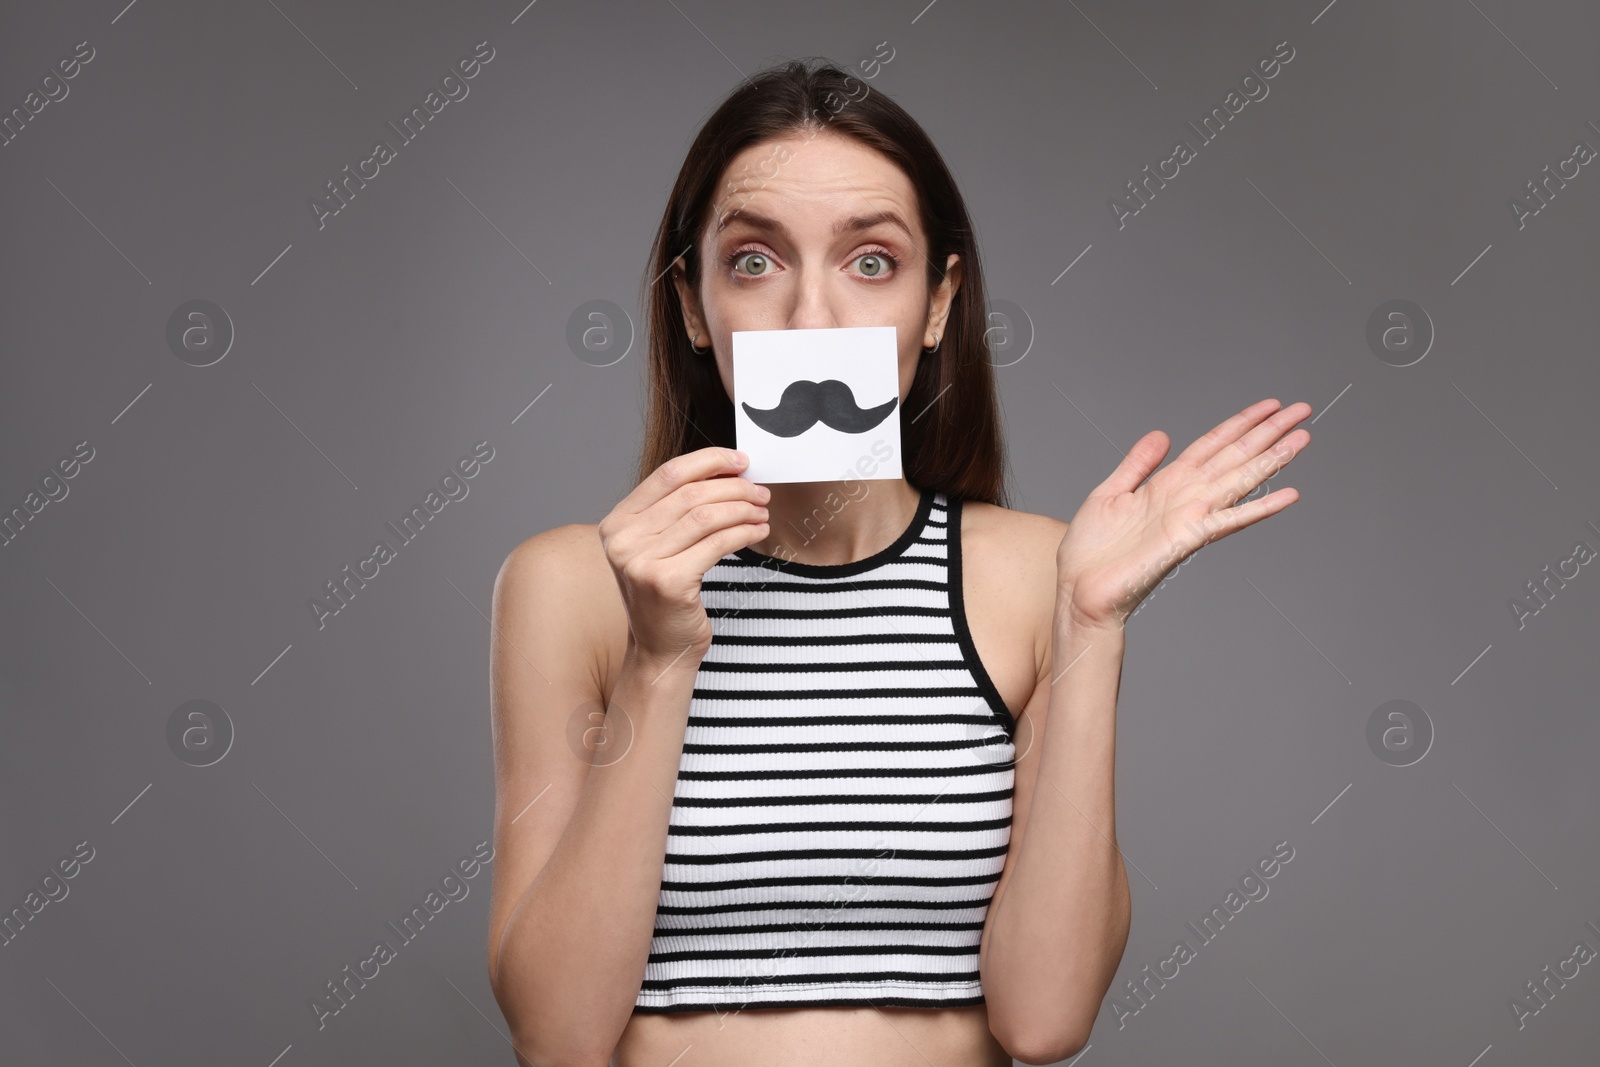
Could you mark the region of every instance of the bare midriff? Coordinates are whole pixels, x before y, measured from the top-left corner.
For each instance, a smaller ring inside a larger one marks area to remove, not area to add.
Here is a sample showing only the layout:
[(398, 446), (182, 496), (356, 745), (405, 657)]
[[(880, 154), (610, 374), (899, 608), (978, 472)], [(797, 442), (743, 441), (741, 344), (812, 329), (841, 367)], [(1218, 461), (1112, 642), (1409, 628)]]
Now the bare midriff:
[(610, 1061), (610, 1067), (817, 1067), (1010, 1067), (1013, 1061), (989, 1030), (985, 1005), (939, 1009), (890, 1007), (785, 1009), (749, 1008), (733, 1012), (634, 1013)]

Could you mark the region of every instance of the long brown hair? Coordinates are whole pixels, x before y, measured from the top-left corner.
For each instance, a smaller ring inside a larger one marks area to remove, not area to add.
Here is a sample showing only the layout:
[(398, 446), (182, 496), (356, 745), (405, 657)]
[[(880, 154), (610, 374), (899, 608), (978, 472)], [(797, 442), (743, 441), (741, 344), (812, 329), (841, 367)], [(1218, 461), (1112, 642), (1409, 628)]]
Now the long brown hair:
[(681, 255), (688, 284), (697, 290), (701, 271), (699, 241), (726, 165), (742, 150), (774, 138), (826, 129), (846, 135), (884, 154), (904, 171), (917, 193), (922, 227), (931, 247), (926, 276), (930, 291), (943, 279), (948, 253), (958, 253), (963, 276), (936, 352), (924, 351), (902, 410), (902, 466), (905, 479), (916, 488), (933, 488), (954, 496), (1007, 506), (1005, 459), (993, 369), (986, 342), (986, 295), (976, 238), (962, 195), (940, 154), (922, 127), (897, 103), (831, 63), (794, 60), (760, 71), (741, 84), (706, 121), (687, 152), (653, 242), (644, 297), (648, 318), (649, 386), (644, 440), (636, 476), (639, 482), (670, 458), (710, 445), (735, 448), (734, 411), (712, 357), (693, 351), (669, 268)]

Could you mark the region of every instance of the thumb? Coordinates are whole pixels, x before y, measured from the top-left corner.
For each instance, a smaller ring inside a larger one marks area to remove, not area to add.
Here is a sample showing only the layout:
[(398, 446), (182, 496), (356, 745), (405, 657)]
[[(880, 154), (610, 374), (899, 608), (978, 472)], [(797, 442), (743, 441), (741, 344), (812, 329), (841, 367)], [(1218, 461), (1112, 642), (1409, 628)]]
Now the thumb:
[(1096, 493), (1112, 494), (1131, 493), (1160, 465), (1170, 448), (1170, 439), (1163, 431), (1153, 430), (1144, 435), (1135, 443), (1109, 477), (1096, 489)]

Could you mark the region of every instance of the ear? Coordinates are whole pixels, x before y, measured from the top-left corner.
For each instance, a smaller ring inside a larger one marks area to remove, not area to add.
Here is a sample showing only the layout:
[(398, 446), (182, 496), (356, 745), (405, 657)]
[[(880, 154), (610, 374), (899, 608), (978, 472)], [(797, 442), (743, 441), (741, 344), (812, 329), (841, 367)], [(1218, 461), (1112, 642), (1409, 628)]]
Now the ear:
[(669, 268), (673, 282), (679, 298), (683, 318), (691, 345), (706, 331), (698, 293), (688, 283), (686, 277), (686, 266), (683, 259), (680, 255)]
[(928, 321), (922, 346), (925, 350), (933, 348), (944, 335), (950, 309), (962, 279), (962, 265), (958, 254), (952, 253), (948, 256), (944, 277), (929, 295)]

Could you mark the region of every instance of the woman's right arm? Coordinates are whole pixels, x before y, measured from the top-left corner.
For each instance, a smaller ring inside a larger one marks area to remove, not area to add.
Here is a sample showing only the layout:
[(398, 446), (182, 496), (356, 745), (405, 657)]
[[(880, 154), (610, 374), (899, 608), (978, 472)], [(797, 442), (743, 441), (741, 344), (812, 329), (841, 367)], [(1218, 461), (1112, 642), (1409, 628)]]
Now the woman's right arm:
[(595, 536), (584, 526), (565, 526), (525, 541), (509, 555), (495, 583), (491, 662), (496, 789), (495, 852), (488, 944), (488, 975), (521, 1062), (546, 1067), (604, 1067), (633, 1011), (652, 936), (674, 790), (696, 670), (710, 643), (710, 628), (699, 599), (699, 581), (720, 556), (766, 537), (765, 489), (732, 475), (743, 469), (725, 449), (704, 449), (665, 463), (599, 524), (604, 550), (629, 615), (630, 637), (605, 714), (603, 753), (627, 744), (626, 756), (593, 757), (580, 739), (605, 701), (600, 652), (612, 642), (598, 596), (593, 547), (576, 540)]

